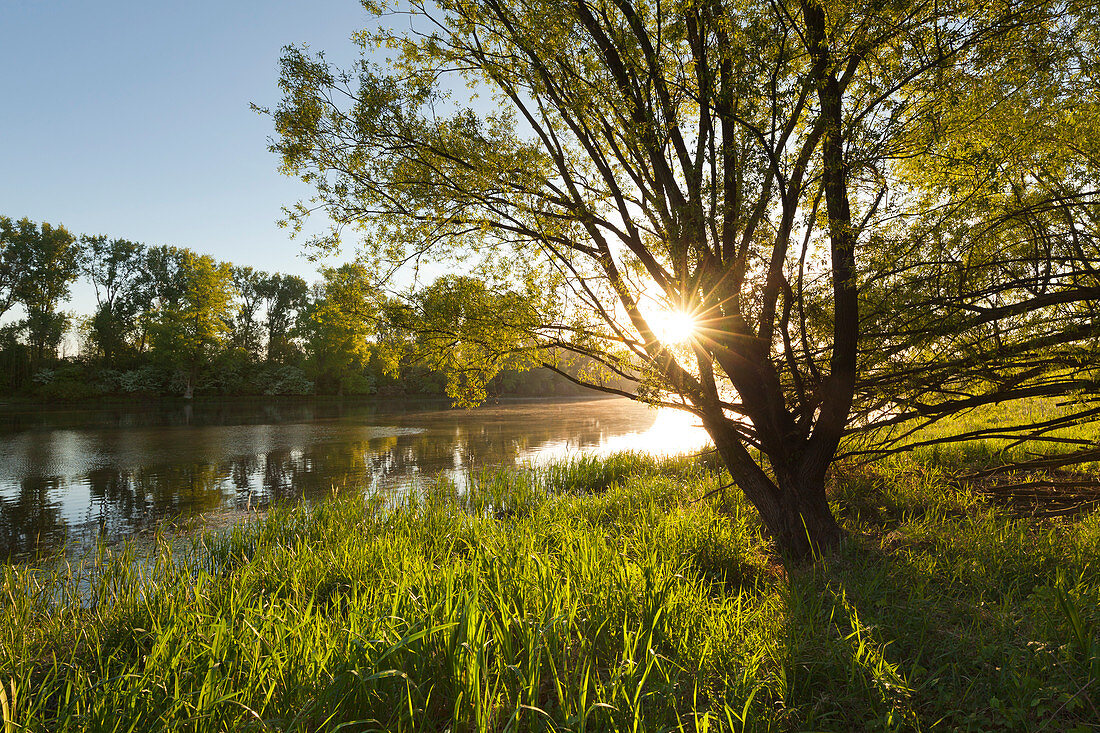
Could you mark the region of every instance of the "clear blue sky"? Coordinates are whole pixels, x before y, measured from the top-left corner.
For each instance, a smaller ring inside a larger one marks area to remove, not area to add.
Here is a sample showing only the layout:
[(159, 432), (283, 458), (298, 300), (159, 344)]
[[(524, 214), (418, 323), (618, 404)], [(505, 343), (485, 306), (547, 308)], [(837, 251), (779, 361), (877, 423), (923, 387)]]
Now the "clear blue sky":
[[(355, 57), (349, 34), (369, 21), (357, 0), (103, 0), (0, 0), (0, 215), (63, 224), (75, 233), (102, 233), (147, 243), (183, 246), (237, 263), (272, 271), (292, 272), (315, 280), (315, 266), (298, 256), (301, 244), (275, 225), (281, 206), (309, 194), (304, 186), (277, 173), (278, 158), (267, 150), (271, 121), (250, 110), (249, 102), (272, 106), (278, 102), (277, 73), (281, 46), (305, 42), (342, 65)], [(89, 293), (78, 287), (69, 307), (87, 313), (95, 306)]]

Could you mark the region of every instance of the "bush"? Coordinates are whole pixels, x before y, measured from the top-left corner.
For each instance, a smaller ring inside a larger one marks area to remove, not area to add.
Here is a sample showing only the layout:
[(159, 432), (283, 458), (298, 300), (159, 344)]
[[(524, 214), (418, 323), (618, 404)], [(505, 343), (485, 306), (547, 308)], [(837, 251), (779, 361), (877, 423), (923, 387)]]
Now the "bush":
[(304, 395), (312, 393), (314, 386), (313, 382), (308, 379), (300, 368), (288, 365), (265, 364), (257, 368), (252, 387), (255, 391), (267, 395)]
[(122, 392), (132, 394), (158, 394), (164, 391), (165, 381), (163, 371), (151, 366), (147, 366), (126, 371), (119, 374), (117, 378), (118, 387)]
[(101, 394), (92, 385), (79, 381), (58, 380), (35, 387), (34, 393), (38, 396), (53, 401), (73, 401), (91, 398)]
[(52, 401), (68, 401), (85, 399), (99, 395), (102, 392), (89, 382), (84, 369), (80, 365), (62, 363), (50, 368), (39, 368), (32, 377), (32, 393), (37, 396)]

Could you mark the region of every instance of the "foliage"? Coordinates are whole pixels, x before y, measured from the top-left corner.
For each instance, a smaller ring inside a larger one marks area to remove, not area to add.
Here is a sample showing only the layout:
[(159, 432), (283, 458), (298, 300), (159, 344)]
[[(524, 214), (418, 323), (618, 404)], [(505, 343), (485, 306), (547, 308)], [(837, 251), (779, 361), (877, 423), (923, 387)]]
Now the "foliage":
[(16, 222), (5, 216), (0, 216), (0, 316), (7, 312), (12, 306), (20, 302), (31, 272), (30, 261), (33, 244), (38, 238), (38, 231), (34, 224), (25, 218)]
[(318, 379), (334, 386), (339, 394), (347, 392), (360, 393), (373, 391), (371, 382), (363, 378), (363, 368), (368, 361), (371, 353), (370, 339), (376, 314), (370, 278), (365, 267), (360, 264), (349, 264), (336, 268), (326, 268), (322, 270), (325, 280), (317, 289), (309, 306), (303, 314), (301, 330), (311, 371)]
[(285, 363), (294, 359), (298, 353), (291, 337), (295, 324), (309, 300), (309, 288), (305, 281), (298, 277), (276, 273), (260, 283), (260, 291), (266, 305), (266, 327), (267, 331), (266, 348), (268, 360)]
[(40, 369), (33, 375), (32, 380), (37, 395), (48, 400), (60, 402), (80, 400), (100, 395), (100, 392), (96, 387), (83, 379), (79, 369), (69, 367), (58, 369)]
[(122, 372), (117, 377), (118, 388), (124, 393), (136, 393), (152, 395), (158, 394), (163, 391), (166, 379), (162, 372), (151, 365)]
[(20, 340), (24, 330), (22, 324), (17, 324), (0, 325), (0, 373), (4, 380), (2, 384), (6, 391), (12, 391), (26, 383), (32, 377), (31, 358), (28, 347)]
[(396, 352), (390, 359), (389, 371), (397, 371), (403, 359), (412, 358), (447, 376), (446, 393), (455, 405), (472, 406), (486, 400), (488, 383), (503, 370), (526, 370), (541, 363), (532, 354), (528, 342), (530, 333), (539, 321), (538, 296), (535, 292), (495, 291), (479, 279), (467, 276), (442, 276), (428, 287), (412, 292), (407, 305), (392, 304), (386, 314), (388, 327), (392, 332), (381, 344)]
[(174, 274), (173, 293), (159, 298), (156, 307), (156, 319), (152, 332), (152, 341), (162, 356), (174, 364), (180, 365), (184, 389), (189, 396), (201, 370), (226, 341), (233, 294), (232, 270), (229, 265), (217, 262), (209, 255), (197, 255), (187, 250), (174, 250), (168, 254), (176, 261), (172, 263)]
[(256, 319), (264, 294), (264, 286), (270, 277), (265, 273), (256, 271), (250, 267), (232, 267), (233, 281), (237, 295), (237, 312), (233, 315), (230, 326), (230, 342), (234, 347), (245, 350), (252, 357), (258, 356), (262, 350), (261, 327)]
[(247, 352), (241, 349), (230, 349), (217, 356), (210, 372), (196, 387), (205, 392), (232, 395), (250, 394), (261, 395), (304, 395), (314, 393), (314, 383), (306, 377), (303, 370), (296, 366), (253, 360)]
[[(375, 290), (373, 273), (366, 264), (321, 271), (327, 280), (312, 291), (303, 278), (217, 262), (196, 252), (169, 246), (153, 247), (109, 235), (81, 235), (79, 275), (97, 293), (95, 313), (79, 315), (40, 309), (0, 329), (0, 395), (18, 394), (40, 400), (76, 400), (108, 395), (151, 397), (197, 393), (230, 395), (383, 394), (390, 396), (439, 397), (448, 393), (469, 400), (501, 395), (546, 396), (577, 393), (578, 385), (547, 368), (527, 371), (536, 362), (522, 347), (523, 328), (548, 306), (540, 281), (532, 280), (501, 293), (495, 285), (472, 276), (446, 276), (427, 289), (400, 299)], [(29, 265), (12, 263), (33, 257), (42, 240), (40, 225), (4, 219), (4, 254), (12, 272), (27, 274)], [(599, 364), (558, 354), (554, 364), (594, 378), (601, 370)], [(79, 356), (58, 358), (58, 347), (67, 332), (79, 342)], [(46, 389), (32, 375), (63, 369), (67, 379)], [(13, 287), (10, 301), (21, 308), (25, 286)], [(203, 296), (194, 283), (210, 279), (213, 293)], [(30, 338), (32, 332), (43, 346), (42, 355)], [(223, 275), (231, 267), (232, 288)]]
[(55, 354), (68, 322), (68, 318), (56, 310), (60, 302), (68, 296), (71, 284), (78, 274), (82, 253), (78, 240), (63, 227), (43, 223), (39, 226), (25, 218), (14, 223), (6, 217), (0, 217), (0, 316), (14, 303), (22, 304), (27, 317), (23, 321), (33, 356), (38, 361), (51, 354)]
[(67, 313), (55, 311), (49, 308), (31, 307), (21, 324), (26, 333), (29, 346), (36, 362), (40, 362), (49, 355), (57, 354), (59, 348), (64, 335), (69, 327), (71, 319)]
[(292, 365), (270, 364), (265, 364), (260, 366), (253, 380), (257, 393), (268, 395), (306, 395), (313, 393), (314, 385), (305, 375), (302, 369)]
[(80, 238), (84, 254), (80, 272), (92, 283), (97, 299), (97, 309), (90, 322), (90, 335), (96, 351), (102, 356), (108, 368), (116, 356), (125, 352), (136, 325), (135, 320), (140, 311), (140, 296), (139, 289), (146, 250), (142, 244), (119, 238), (110, 239), (105, 235), (91, 236), (85, 235)]

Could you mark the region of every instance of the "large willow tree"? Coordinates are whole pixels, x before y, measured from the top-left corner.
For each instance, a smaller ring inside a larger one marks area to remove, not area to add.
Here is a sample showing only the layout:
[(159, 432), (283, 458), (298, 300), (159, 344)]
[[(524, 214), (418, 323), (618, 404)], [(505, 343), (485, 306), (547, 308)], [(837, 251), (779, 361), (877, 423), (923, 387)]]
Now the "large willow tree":
[[(292, 224), (320, 208), (336, 223), (328, 244), (354, 230), (364, 255), (389, 265), (470, 254), (536, 296), (496, 320), (478, 354), (540, 349), (553, 369), (570, 353), (638, 385), (632, 396), (689, 409), (702, 420), (733, 479), (757, 509), (781, 549), (797, 557), (835, 543), (842, 534), (825, 500), (825, 474), (840, 450), (881, 451), (897, 447), (898, 431), (984, 404), (1036, 396), (1095, 394), (1100, 290), (1096, 183), (1100, 162), (1096, 12), (1092, 4), (1016, 1), (914, 0), (445, 0), (390, 7), (368, 1), (369, 29), (356, 34), (364, 55), (355, 68), (342, 71), (300, 48), (287, 48), (282, 68), (283, 103), (273, 112), (285, 169), (316, 186), (316, 197), (291, 209)], [(653, 321), (668, 309), (689, 313), (697, 325), (688, 342), (662, 341)], [(1096, 411), (1085, 399), (1055, 426), (999, 426), (997, 435), (1036, 433), (1090, 418)], [(570, 376), (609, 389), (588, 367)], [(467, 321), (457, 330), (469, 341), (476, 332)]]

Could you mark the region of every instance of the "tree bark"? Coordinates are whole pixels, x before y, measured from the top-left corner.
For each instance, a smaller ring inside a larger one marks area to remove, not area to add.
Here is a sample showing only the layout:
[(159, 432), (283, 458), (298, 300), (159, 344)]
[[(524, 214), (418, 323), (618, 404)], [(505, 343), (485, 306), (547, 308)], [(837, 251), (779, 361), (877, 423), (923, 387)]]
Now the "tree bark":
[(845, 536), (829, 508), (823, 475), (816, 472), (791, 470), (781, 467), (775, 472), (775, 479), (765, 472), (743, 446), (739, 437), (727, 418), (715, 417), (704, 420), (704, 424), (733, 480), (760, 514), (766, 531), (785, 561), (796, 563), (817, 558), (833, 550)]
[(780, 490), (784, 499), (780, 516), (770, 522), (765, 518), (766, 523), (784, 554), (796, 560), (815, 559), (835, 549), (844, 537), (844, 532), (830, 510), (823, 481), (804, 478), (784, 485)]

